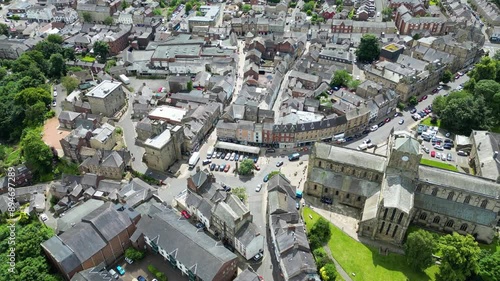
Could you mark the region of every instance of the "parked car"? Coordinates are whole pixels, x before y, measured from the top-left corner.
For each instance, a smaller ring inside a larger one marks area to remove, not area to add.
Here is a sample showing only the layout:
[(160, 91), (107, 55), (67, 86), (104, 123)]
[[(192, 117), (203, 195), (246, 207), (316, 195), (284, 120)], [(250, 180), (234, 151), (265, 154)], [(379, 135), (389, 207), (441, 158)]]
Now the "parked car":
[(260, 171), (260, 166), (256, 164), (254, 164), (254, 166), (255, 170)]
[(468, 156), (468, 153), (461, 150), (460, 149), (457, 153), (457, 155), (462, 156)]
[(56, 90), (54, 90), (53, 95), (54, 97), (58, 97), (56, 96), (58, 95)]
[(404, 123), (404, 119), (402, 119), (397, 123), (400, 125), (402, 125)]
[(238, 161), (240, 157), (239, 154), (236, 154), (234, 158), (235, 161)]
[(264, 177), (263, 182), (267, 182), (269, 179), (269, 174), (268, 174)]
[(52, 105), (54, 108), (55, 106), (56, 108), (57, 104), (56, 100), (53, 100)]
[(44, 222), (48, 220), (48, 216), (45, 214), (41, 214), (40, 217), (40, 219)]
[(443, 161), (447, 161), (445, 160), (447, 159), (445, 154), (443, 153), (441, 156), (441, 160)]
[(417, 109), (416, 108), (412, 108), (410, 111), (411, 114), (413, 114), (417, 112)]
[(437, 89), (432, 90), (432, 93), (436, 93), (439, 92), (439, 89), (435, 88)]
[(220, 159), (223, 153), (219, 151), (218, 153), (217, 151), (216, 158), (219, 159)]
[(202, 229), (200, 228), (205, 228), (205, 224), (201, 222), (198, 222), (195, 226), (197, 227), (195, 228)]
[(127, 257), (125, 257), (125, 261), (129, 264), (132, 264), (133, 262), (133, 260)]
[(231, 156), (231, 153), (228, 152), (226, 155), (227, 156), (223, 159), (227, 160), (230, 160)]
[(299, 210), (300, 208), (300, 206), (299, 202), (296, 202), (296, 209)]
[(389, 117), (384, 120), (385, 123), (389, 123), (391, 120), (391, 118)]
[(371, 125), (370, 131), (372, 132), (376, 131), (379, 127), (380, 126), (374, 125), (372, 127)]
[(435, 157), (436, 156), (436, 152), (435, 151), (431, 151), (430, 155), (432, 156), (430, 157)]
[(142, 276), (139, 276), (137, 277), (138, 281), (147, 281), (147, 279)]
[(115, 273), (117, 272), (113, 269), (111, 269), (108, 271), (111, 276), (116, 279), (120, 278), (119, 277), (118, 273)]
[(283, 161), (278, 161), (276, 165), (276, 167), (279, 167), (283, 165)]
[(371, 139), (367, 139), (362, 142), (365, 144), (367, 144), (371, 143)]
[(226, 172), (228, 172), (230, 168), (230, 164), (226, 164), (225, 169), (224, 167), (224, 172), (228, 173)]
[(225, 167), (226, 164), (223, 164), (219, 165), (219, 171), (223, 171)]
[(263, 254), (261, 253), (259, 253), (255, 255), (252, 259), (255, 261), (259, 261), (263, 258)]
[(210, 170), (213, 171), (214, 171), (217, 165), (214, 163), (213, 162), (210, 166)]
[(236, 160), (235, 159), (236, 154), (234, 151), (230, 156), (229, 160), (232, 161)]
[(218, 153), (215, 151), (214, 151), (212, 155), (212, 158), (217, 158)]
[(258, 157), (256, 157), (253, 159), (254, 163), (257, 163), (258, 161)]
[(125, 270), (120, 266), (117, 266), (116, 268), (118, 272), (120, 275), (124, 275), (125, 274)]
[(439, 145), (435, 145), (434, 148), (437, 150), (441, 150), (442, 152), (443, 148), (443, 147)]
[(436, 153), (436, 158), (439, 159), (441, 158), (441, 153), (437, 152), (439, 153)]
[(449, 161), (452, 161), (452, 154), (450, 153), (448, 153), (446, 158), (448, 162)]
[(265, 152), (270, 153), (274, 153), (276, 150), (273, 148), (269, 148), (265, 150), (267, 151)]
[(192, 216), (185, 210), (183, 210), (182, 209), (181, 214), (184, 218), (188, 219)]
[(203, 160), (202, 163), (203, 165), (207, 165), (211, 163), (212, 161), (209, 159), (205, 159), (207, 160)]
[(424, 147), (422, 148), (425, 153), (429, 154), (429, 150), (430, 151), (427, 147)]
[(258, 184), (255, 190), (256, 192), (260, 192), (260, 191), (262, 188), (262, 184)]
[(379, 128), (385, 125), (385, 122), (383, 121), (379, 123), (378, 126)]

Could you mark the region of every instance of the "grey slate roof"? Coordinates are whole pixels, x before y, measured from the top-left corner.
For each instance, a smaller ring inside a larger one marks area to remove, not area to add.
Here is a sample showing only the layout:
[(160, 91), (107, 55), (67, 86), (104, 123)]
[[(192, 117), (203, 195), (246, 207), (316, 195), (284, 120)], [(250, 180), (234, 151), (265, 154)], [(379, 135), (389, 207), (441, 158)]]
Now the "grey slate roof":
[(70, 229), (74, 225), (80, 222), (83, 217), (84, 217), (104, 204), (104, 202), (100, 200), (90, 199), (82, 204), (75, 207), (66, 212), (65, 215), (57, 220), (57, 224), (56, 233), (68, 231), (66, 230)]
[[(59, 236), (60, 240), (63, 241), (63, 246), (68, 248), (73, 251), (76, 256), (80, 262), (84, 262), (90, 258), (99, 251), (106, 246), (106, 243), (95, 229), (89, 225), (84, 223), (77, 223), (74, 227)], [(61, 246), (55, 251), (60, 251)]]
[(120, 212), (113, 207), (114, 205), (109, 202), (98, 208), (89, 214), (82, 218), (82, 222), (87, 222), (93, 225), (94, 228), (99, 231), (99, 235), (108, 241), (112, 239), (132, 224), (132, 222), (126, 213)]
[(485, 179), (462, 173), (454, 172), (437, 168), (420, 165), (419, 168), (419, 181), (426, 183), (430, 183), (439, 185), (453, 189), (463, 190), (469, 193), (477, 194), (488, 197), (498, 199), (500, 198), (500, 185), (490, 180)]
[(246, 269), (238, 275), (233, 281), (260, 281), (259, 275), (254, 272), (253, 272), (248, 269)]
[[(228, 262), (233, 262), (237, 259), (236, 255), (225, 248), (222, 244), (217, 242), (208, 236), (203, 232), (198, 232), (194, 226), (186, 220), (180, 217), (171, 210), (165, 210), (165, 211), (154, 215), (150, 220), (148, 217), (141, 218), (136, 232), (141, 232), (157, 244), (159, 248), (172, 255), (179, 262), (203, 280), (213, 280), (220, 268)], [(147, 223), (141, 224), (144, 219)]]
[(415, 207), (447, 216), (453, 217), (487, 226), (491, 226), (495, 222), (496, 215), (493, 211), (458, 202), (420, 193), (415, 193)]
[(324, 159), (328, 160), (333, 159), (337, 162), (342, 163), (356, 167), (361, 167), (366, 169), (373, 170), (380, 172), (384, 172), (384, 168), (386, 159), (385, 157), (352, 149), (317, 142), (314, 147), (315, 151), (315, 157), (318, 159)]
[(54, 236), (41, 244), (43, 248), (45, 248), (58, 263), (61, 264), (62, 269), (66, 272), (70, 272), (80, 265), (81, 263), (75, 253), (57, 236)]
[(399, 137), (395, 139), (394, 148), (399, 151), (417, 155), (420, 153), (420, 146), (417, 140), (411, 137)]
[(327, 187), (333, 188), (358, 195), (366, 197), (370, 197), (374, 194), (380, 190), (380, 184), (378, 183), (360, 179), (339, 173), (334, 172), (317, 168), (313, 168), (308, 180), (312, 182), (319, 183)]
[(388, 174), (384, 180), (382, 192), (384, 200), (384, 207), (389, 208), (396, 208), (408, 214), (413, 207), (414, 201), (414, 186), (412, 180), (400, 175), (394, 174)]
[(285, 193), (292, 198), (292, 199), (296, 197), (296, 187), (292, 185), (288, 179), (282, 174), (281, 173), (272, 177), (269, 181), (267, 185), (268, 192), (275, 190), (277, 190), (283, 193)]

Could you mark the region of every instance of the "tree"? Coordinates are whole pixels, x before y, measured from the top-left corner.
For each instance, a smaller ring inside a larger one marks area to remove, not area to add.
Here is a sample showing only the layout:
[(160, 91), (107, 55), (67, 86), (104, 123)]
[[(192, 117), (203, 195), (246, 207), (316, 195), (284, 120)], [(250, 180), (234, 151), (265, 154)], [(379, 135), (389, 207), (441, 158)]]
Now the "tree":
[(162, 14), (162, 10), (158, 8), (153, 10), (153, 14), (157, 16), (161, 16)]
[(465, 281), (470, 276), (478, 270), (478, 261), (481, 251), (477, 243), (472, 236), (468, 234), (464, 236), (454, 232), (452, 235), (449, 234), (440, 238), (440, 248), (442, 255), (440, 270), (436, 277), (436, 281), (447, 281), (451, 280), (460, 281)]
[(446, 97), (442, 96), (437, 96), (433, 101), (432, 105), (432, 109), (435, 114), (440, 115), (441, 111), (446, 107)]
[(318, 268), (318, 270), (322, 268), (324, 266), (329, 263), (331, 263), (331, 259), (328, 256), (324, 248), (320, 247), (313, 250), (313, 255), (315, 259), (316, 264)]
[(446, 84), (450, 82), (451, 81), (453, 77), (453, 73), (449, 70), (445, 70), (441, 79), (442, 82)]
[(61, 36), (57, 34), (51, 34), (47, 36), (47, 41), (51, 43), (58, 44), (62, 44), (64, 40), (63, 40), (62, 36)]
[(47, 91), (43, 89), (39, 88), (27, 88), (16, 94), (14, 98), (14, 102), (18, 105), (22, 106), (23, 107), (28, 107), (34, 105), (39, 102), (43, 102), (45, 105), (49, 105), (52, 99), (51, 94)]
[(190, 10), (191, 12), (192, 8), (192, 4), (188, 2), (189, 3), (185, 4), (185, 10), (186, 14), (188, 14)]
[[(485, 102), (483, 96), (474, 97), (464, 92), (454, 92), (455, 96), (449, 95), (446, 100), (446, 105), (440, 112), (441, 125), (445, 128), (458, 134), (469, 135), (473, 129), (481, 129), (488, 130), (492, 124), (491, 111)], [(459, 96), (461, 95), (466, 95), (463, 97)]]
[(331, 236), (331, 231), (329, 223), (324, 218), (320, 217), (314, 224), (311, 229), (310, 231), (310, 235), (315, 236), (318, 238), (320, 243), (323, 244), (327, 243)]
[(497, 50), (493, 56), (493, 59), (497, 61), (499, 61), (500, 59), (500, 50)]
[(94, 44), (93, 48), (94, 52), (98, 57), (98, 61), (101, 63), (105, 63), (109, 54), (109, 44), (105, 42), (101, 41), (96, 41)]
[(92, 15), (88, 12), (84, 12), (82, 13), (83, 21), (87, 23), (88, 23), (92, 22), (93, 18), (92, 20)]
[(334, 264), (332, 263), (328, 263), (320, 269), (320, 271), (321, 279), (324, 281), (332, 281), (336, 280), (337, 274), (336, 268)]
[(407, 263), (413, 268), (417, 270), (422, 270), (430, 266), (433, 262), (432, 255), (436, 248), (436, 244), (435, 239), (431, 233), (424, 230), (420, 229), (414, 232), (413, 232), (408, 235), (405, 245), (404, 244)]
[(383, 17), (383, 21), (390, 21), (392, 17), (393, 13), (393, 9), (389, 7), (387, 7), (383, 9), (382, 12)]
[(137, 261), (141, 260), (145, 257), (145, 253), (144, 252), (131, 247), (125, 251), (125, 257), (126, 257), (134, 261)]
[[(103, 22), (104, 24), (109, 26), (113, 25), (114, 21), (113, 17), (109, 16), (105, 18)], [(154, 14), (154, 11), (153, 12)], [(160, 14), (161, 16), (161, 13)]]
[(43, 174), (52, 170), (52, 163), (53, 155), (52, 151), (49, 146), (46, 145), (41, 138), (41, 133), (38, 129), (33, 129), (25, 132), (25, 134), (21, 140), (22, 154), (29, 166), (33, 168), (35, 172), (39, 175)]
[(244, 159), (239, 165), (238, 171), (240, 175), (247, 175), (251, 173), (253, 171), (254, 167), (254, 163), (252, 159)]
[(10, 30), (10, 28), (5, 24), (4, 23), (0, 23), (0, 34), (3, 35), (8, 35)]
[(41, 101), (40, 101), (35, 104), (26, 108), (25, 107), (25, 112), (24, 125), (28, 127), (35, 127), (43, 124), (44, 121), (48, 110), (46, 105)]
[(236, 196), (243, 202), (245, 202), (247, 198), (246, 188), (244, 187), (235, 187), (237, 188), (232, 188), (231, 193)]
[(61, 79), (61, 82), (63, 86), (66, 90), (68, 94), (72, 92), (77, 88), (79, 84), (79, 80), (77, 78), (70, 76), (66, 76)]
[(361, 81), (359, 80), (352, 80), (348, 82), (347, 85), (349, 89), (354, 90), (361, 84)]
[(483, 57), (480, 61), (480, 62), (476, 64), (474, 69), (469, 73), (469, 76), (475, 79), (476, 82), (479, 82), (481, 80), (496, 80), (497, 64), (497, 62), (489, 57)]
[(187, 82), (187, 90), (189, 91), (193, 90), (193, 84), (191, 80)]
[(409, 98), (408, 103), (412, 106), (414, 106), (418, 104), (418, 101), (416, 97), (414, 96), (413, 96)]
[(53, 54), (50, 58), (49, 63), (50, 61), (49, 75), (50, 77), (58, 79), (66, 74), (66, 66), (64, 57), (61, 54), (57, 53), (58, 54)]
[(492, 80), (481, 80), (475, 84), (474, 89), (474, 93), (476, 97), (481, 96), (484, 98), (485, 102), (492, 111), (492, 115), (496, 120), (500, 120), (500, 83)]
[(242, 11), (245, 13), (248, 13), (252, 8), (252, 6), (248, 4), (244, 4), (242, 7)]
[(356, 49), (356, 54), (358, 58), (359, 61), (366, 62), (370, 63), (378, 58), (380, 54), (380, 48), (378, 39), (375, 35), (371, 34), (365, 34), (361, 39), (361, 41), (357, 50)]
[(486, 281), (491, 281), (500, 280), (500, 252), (498, 251), (491, 253), (488, 251), (483, 250), (481, 253), (478, 265), (478, 275), (482, 277)]
[(314, 1), (310, 1), (306, 3), (303, 6), (302, 11), (307, 13), (309, 11), (313, 12), (311, 11), (314, 9), (315, 3)]
[[(129, 5), (126, 1), (122, 1), (121, 4), (121, 9), (124, 10), (129, 7)], [(164, 1), (160, 1), (160, 5), (162, 2)]]
[(330, 84), (331, 84), (331, 86), (341, 87), (342, 86), (347, 86), (348, 84), (352, 79), (351, 75), (345, 70), (337, 70), (335, 72)]

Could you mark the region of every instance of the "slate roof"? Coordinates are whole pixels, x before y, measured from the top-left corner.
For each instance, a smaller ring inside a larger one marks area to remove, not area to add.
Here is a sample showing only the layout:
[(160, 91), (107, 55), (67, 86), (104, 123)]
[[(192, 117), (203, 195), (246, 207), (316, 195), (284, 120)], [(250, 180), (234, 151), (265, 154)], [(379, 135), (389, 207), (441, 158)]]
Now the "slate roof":
[(237, 258), (235, 254), (226, 249), (222, 244), (212, 239), (203, 232), (198, 232), (194, 226), (188, 221), (180, 217), (171, 210), (166, 210), (162, 212), (155, 214), (152, 218), (146, 217), (141, 218), (137, 231), (142, 233), (156, 243), (160, 249), (171, 255), (178, 261), (203, 280), (213, 280), (220, 268), (228, 262), (235, 262)]
[(260, 281), (259, 275), (254, 272), (253, 272), (248, 269), (246, 269), (240, 273), (233, 281)]
[(361, 167), (365, 169), (378, 171), (379, 172), (384, 172), (386, 157), (381, 156), (352, 149), (317, 142), (314, 147), (314, 151), (316, 159), (334, 160), (339, 163), (342, 163), (356, 167)]
[(387, 174), (384, 180), (383, 185), (382, 191), (384, 203), (384, 207), (389, 208), (396, 208), (408, 214), (409, 214), (413, 207), (414, 201), (414, 186), (412, 180), (400, 175), (396, 174)]
[(406, 152), (411, 154), (418, 155), (420, 152), (420, 145), (417, 140), (411, 137), (399, 137), (395, 139), (394, 148), (395, 149), (402, 152)]
[[(60, 264), (63, 270), (67, 273), (71, 272), (81, 264), (81, 263), (76, 255), (71, 249), (68, 245), (63, 242), (59, 236), (53, 236), (48, 240), (42, 243), (41, 246), (46, 249), (46, 250), (54, 259), (56, 261)], [(86, 243), (88, 241), (82, 240)]]
[(114, 205), (108, 202), (103, 205), (82, 218), (82, 222), (86, 222), (92, 224), (95, 229), (99, 231), (100, 236), (109, 241), (131, 225), (132, 223), (127, 214), (122, 212), (117, 211), (114, 207)]
[(134, 207), (152, 197), (154, 191), (157, 191), (153, 187), (142, 180), (138, 178), (133, 178), (129, 183), (125, 184), (122, 188), (118, 193), (118, 196), (123, 200), (130, 206)]
[(278, 174), (269, 179), (267, 186), (268, 192), (275, 190), (277, 190), (283, 193), (285, 193), (293, 199), (296, 197), (296, 187), (292, 185), (288, 179), (282, 174)]
[(333, 188), (354, 194), (366, 197), (370, 197), (374, 194), (380, 190), (380, 184), (366, 180), (331, 171), (325, 170), (318, 168), (313, 168), (309, 177), (308, 181), (312, 182), (319, 183), (327, 187)]
[(56, 233), (65, 232), (73, 226), (80, 222), (83, 217), (84, 217), (104, 204), (104, 201), (91, 199), (82, 204), (75, 207), (69, 210), (65, 213), (64, 217), (59, 218), (57, 221)]
[(425, 210), (444, 215), (487, 226), (491, 226), (495, 221), (496, 215), (493, 211), (458, 202), (420, 193), (415, 193), (415, 207)]
[(362, 215), (362, 217), (361, 221), (367, 221), (376, 218), (379, 205), (380, 201), (379, 199), (380, 195), (380, 192), (377, 192), (370, 197), (366, 199)]

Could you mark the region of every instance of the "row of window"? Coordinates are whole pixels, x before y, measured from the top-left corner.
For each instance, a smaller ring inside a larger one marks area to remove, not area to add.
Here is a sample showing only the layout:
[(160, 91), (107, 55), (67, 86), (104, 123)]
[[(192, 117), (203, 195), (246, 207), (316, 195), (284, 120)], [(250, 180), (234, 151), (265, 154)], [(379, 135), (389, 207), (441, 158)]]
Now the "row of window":
[[(481, 202), (480, 206), (481, 208), (485, 208), (487, 207), (489, 202), (487, 199), (483, 199)], [(447, 199), (452, 201), (455, 196), (455, 192), (452, 191), (448, 193)], [(464, 199), (463, 203), (466, 204), (470, 204), (470, 201), (472, 197), (469, 195), (467, 195)], [(437, 187), (433, 189), (431, 193), (432, 196), (436, 196), (439, 190)], [(422, 191), (422, 187), (420, 186), (418, 186), (416, 191), (421, 193)]]
[[(396, 208), (392, 209), (392, 213), (390, 217), (390, 220), (391, 222), (395, 220), (394, 219), (396, 214)], [(401, 224), (403, 217), (404, 219), (404, 214), (405, 213), (401, 212), (398, 219), (397, 223), (400, 224)], [(388, 213), (389, 208), (386, 208), (384, 212), (383, 219), (384, 220), (386, 220)]]
[[(351, 196), (350, 193), (346, 193), (345, 199), (350, 199)], [(324, 194), (327, 194), (329, 190), (329, 188), (325, 187), (324, 190)], [(361, 201), (362, 196), (357, 196), (356, 201)], [(339, 192), (337, 189), (335, 192), (335, 196), (339, 196)], [(316, 183), (314, 186), (314, 190), (317, 190), (317, 186)]]
[[(389, 235), (390, 229), (391, 231), (392, 224), (389, 224), (387, 228), (386, 227), (385, 235)], [(395, 234), (396, 234), (398, 229), (398, 225), (396, 225), (393, 230), (391, 236), (392, 237), (394, 238)], [(382, 224), (379, 230), (379, 232), (381, 235), (383, 231), (385, 226), (385, 222), (382, 222)]]
[[(451, 219), (449, 219), (445, 224), (446, 227), (450, 227), (450, 228), (454, 226), (454, 221)], [(435, 224), (439, 224), (441, 220), (442, 219), (438, 216), (435, 216), (433, 219), (433, 223)], [(468, 224), (464, 223), (460, 226), (460, 230), (463, 231), (467, 231), (468, 228)], [(423, 212), (425, 213), (421, 213), (419, 217), (420, 220), (426, 220), (427, 218), (427, 213)]]
[(355, 169), (348, 167), (337, 165), (330, 163), (329, 163), (323, 167), (322, 162), (323, 161), (318, 161), (317, 164), (319, 168), (327, 168), (335, 172), (339, 172), (345, 174), (349, 173), (348, 175), (356, 176), (356, 177), (370, 180), (379, 181), (381, 175), (377, 174), (373, 175), (375, 173)]

